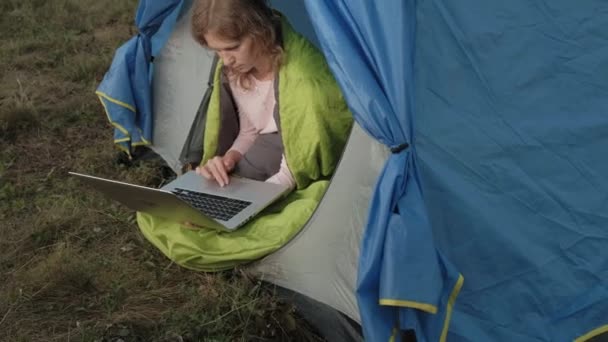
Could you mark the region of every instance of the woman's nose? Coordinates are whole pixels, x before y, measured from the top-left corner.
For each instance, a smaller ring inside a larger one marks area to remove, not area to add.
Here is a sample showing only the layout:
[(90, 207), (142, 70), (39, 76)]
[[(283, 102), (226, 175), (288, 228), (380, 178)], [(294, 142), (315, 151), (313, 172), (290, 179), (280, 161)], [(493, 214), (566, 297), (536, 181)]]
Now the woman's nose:
[(225, 66), (231, 66), (234, 62), (234, 58), (228, 54), (224, 52), (219, 52), (219, 55), (223, 62)]

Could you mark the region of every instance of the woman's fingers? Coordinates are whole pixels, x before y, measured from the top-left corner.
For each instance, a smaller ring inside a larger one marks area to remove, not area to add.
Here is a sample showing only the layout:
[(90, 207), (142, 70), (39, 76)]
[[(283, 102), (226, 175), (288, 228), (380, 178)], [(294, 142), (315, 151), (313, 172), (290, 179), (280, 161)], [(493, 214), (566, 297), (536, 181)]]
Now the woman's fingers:
[(212, 175), (212, 179), (213, 179), (221, 185), (219, 186), (223, 186), (221, 176), (220, 176), (214, 163), (210, 161), (205, 166), (205, 167), (210, 174)]
[(207, 163), (208, 170), (212, 174), (214, 179), (219, 183), (219, 185), (223, 187), (229, 183), (229, 178), (221, 157), (215, 157)]
[(226, 168), (223, 162), (223, 158), (221, 157), (215, 157), (214, 160), (214, 164), (216, 167), (217, 172), (218, 170), (218, 174), (222, 181), (220, 185), (224, 186), (228, 184), (229, 182), (228, 170), (226, 170)]
[(206, 167), (207, 166), (200, 166), (196, 168), (196, 173), (204, 177), (209, 180), (210, 180), (214, 177), (212, 175)]
[(234, 166), (234, 162), (228, 158), (216, 156), (208, 161), (204, 166), (200, 166), (196, 168), (196, 173), (210, 180), (213, 179), (218, 182), (219, 185), (222, 186), (229, 184), (229, 173)]

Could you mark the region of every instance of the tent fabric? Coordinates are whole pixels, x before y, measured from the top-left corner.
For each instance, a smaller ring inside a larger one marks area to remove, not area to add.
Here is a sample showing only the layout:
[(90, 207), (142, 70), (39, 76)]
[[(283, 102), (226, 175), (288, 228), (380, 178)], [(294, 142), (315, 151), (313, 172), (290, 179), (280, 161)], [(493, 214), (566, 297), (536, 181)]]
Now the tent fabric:
[(468, 0), (450, 3), (432, 0), (418, 1), (417, 13), (415, 99), (415, 135), (425, 199), (437, 245), (465, 276), (466, 281), (455, 306), (448, 341), (562, 341), (585, 340), (608, 329), (608, 255), (605, 251), (608, 234), (608, 160), (602, 157), (608, 150), (608, 33), (608, 3), (602, 0), (533, 2), (524, 1), (492, 2)]
[(356, 322), (361, 322), (355, 293), (356, 278), (362, 229), (366, 221), (369, 201), (377, 178), (390, 153), (384, 145), (378, 143), (363, 131), (359, 125), (355, 124), (337, 170), (321, 202), (305, 227), (287, 244), (273, 253), (247, 267), (248, 273), (292, 291), (302, 294), (342, 312)]
[(110, 121), (115, 128), (114, 141), (122, 151), (130, 153), (132, 148), (141, 145), (148, 145), (152, 142), (153, 128), (151, 82), (153, 71), (150, 63), (155, 55), (157, 55), (169, 37), (183, 4), (183, 0), (160, 1), (148, 0), (143, 0), (139, 3), (135, 22), (139, 31), (138, 35), (132, 38), (117, 50), (110, 68), (96, 91)]
[[(306, 1), (307, 7), (312, 17), (317, 18), (313, 23), (327, 59), (343, 90), (356, 121), (372, 136), (393, 150), (378, 180), (373, 196), (361, 247), (357, 294), (366, 341), (387, 341), (394, 336), (394, 328), (415, 329), (418, 340), (444, 340), (453, 303), (463, 282), (463, 278), (449, 261), (436, 249), (422, 194), (415, 153), (415, 146), (405, 147), (413, 144), (412, 109), (413, 93), (412, 89), (415, 16), (415, 1), (393, 1), (373, 2), (362, 1)], [(398, 317), (409, 317), (407, 321)]]
[[(184, 163), (192, 162), (195, 158), (189, 159), (182, 158), (182, 152), (192, 146), (188, 145), (191, 141), (186, 133), (191, 131), (196, 124), (197, 116), (203, 97), (208, 88), (209, 78), (214, 75), (210, 72), (213, 63), (214, 55), (194, 40), (191, 33), (191, 0), (184, 0), (183, 6), (169, 38), (154, 60), (154, 67), (152, 81), (153, 139), (150, 146), (177, 174), (181, 173)], [(201, 136), (199, 149), (202, 150), (202, 138)]]

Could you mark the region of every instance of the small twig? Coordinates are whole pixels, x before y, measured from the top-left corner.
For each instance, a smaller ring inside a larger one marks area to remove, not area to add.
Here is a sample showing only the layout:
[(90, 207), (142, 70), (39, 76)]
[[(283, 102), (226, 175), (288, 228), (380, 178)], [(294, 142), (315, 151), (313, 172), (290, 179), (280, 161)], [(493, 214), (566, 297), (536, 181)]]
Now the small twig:
[(14, 306), (14, 303), (7, 311), (3, 317), (1, 321), (0, 319), (0, 325), (2, 325), (2, 324), (8, 316), (9, 314), (12, 310)]
[(4, 241), (4, 243), (9, 244), (18, 244), (30, 238), (30, 236), (27, 236), (23, 238), (22, 239), (13, 241), (7, 240)]
[(283, 332), (283, 336), (287, 336), (287, 333), (283, 328), (281, 324), (278, 319), (274, 316), (274, 313), (271, 314), (272, 319), (276, 322), (277, 325), (281, 330)]
[[(259, 295), (262, 289), (262, 288), (261, 284), (256, 290), (256, 291), (254, 294), (254, 298), (255, 300), (259, 299)], [(245, 328), (246, 330), (249, 323), (251, 317), (253, 313), (254, 312), (250, 311), (246, 321), (245, 322)]]
[(18, 94), (18, 100), (23, 104), (27, 103), (30, 100), (25, 91), (21, 82), (19, 78), (16, 78), (19, 88)]
[(258, 300), (257, 298), (251, 301), (241, 305), (233, 309), (226, 313), (211, 321), (205, 323), (200, 326), (201, 327), (203, 327), (211, 324), (223, 319), (224, 318), (228, 316), (234, 312)]
[(125, 221), (121, 219), (116, 215), (110, 214), (110, 213), (106, 211), (96, 210), (90, 210), (92, 211), (99, 214), (106, 216), (116, 221), (120, 222), (124, 222)]
[(82, 241), (86, 241), (86, 239), (81, 237), (76, 233), (68, 233), (68, 235), (67, 233), (68, 237), (74, 237), (81, 240)]
[[(56, 169), (56, 167), (52, 167), (51, 169), (46, 175), (43, 181), (44, 182), (48, 181), (48, 180), (55, 171)], [(50, 159), (50, 152), (49, 154), (47, 149), (47, 153), (49, 156)]]
[(40, 293), (47, 288), (50, 284), (48, 283), (47, 282), (44, 286), (30, 296), (29, 297), (30, 300), (33, 299)]
[(53, 248), (61, 245), (65, 243), (63, 242), (60, 242), (56, 243), (45, 246), (40, 247), (35, 250), (40, 251), (47, 249), (52, 248)]
[(4, 273), (7, 275), (10, 275), (14, 274), (22, 269), (31, 263), (38, 260), (37, 259), (38, 258), (34, 258), (36, 257), (32, 258), (18, 268), (12, 271)]
[(163, 272), (166, 272), (170, 267), (174, 265), (174, 263), (175, 262), (171, 261), (170, 262), (163, 270)]

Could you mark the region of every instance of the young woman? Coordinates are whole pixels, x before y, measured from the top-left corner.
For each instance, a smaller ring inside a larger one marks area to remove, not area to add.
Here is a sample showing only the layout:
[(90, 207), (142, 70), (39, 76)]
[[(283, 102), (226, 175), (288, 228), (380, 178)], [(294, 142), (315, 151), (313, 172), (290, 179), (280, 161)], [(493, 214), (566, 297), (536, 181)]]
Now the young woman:
[[(214, 92), (209, 109), (205, 137), (205, 157), (196, 172), (209, 179), (215, 179), (222, 187), (229, 183), (229, 174), (233, 171), (241, 176), (282, 184), (292, 188), (301, 188), (319, 178), (330, 176), (342, 151), (352, 120), (339, 90), (320, 53), (307, 41), (293, 30), (280, 14), (270, 9), (265, 0), (196, 0), (193, 14), (192, 29), (194, 38), (202, 45), (216, 52), (220, 59)], [(219, 118), (219, 126), (209, 122)]]
[(271, 10), (263, 0), (194, 0), (192, 32), (197, 41), (217, 53), (219, 60), (205, 121), (203, 154), (198, 173), (225, 186), (230, 182), (229, 174), (288, 185), (294, 190), (289, 196), (274, 204), (237, 231), (226, 233), (185, 222), (176, 222), (139, 212), (137, 218), (139, 226), (144, 236), (175, 262), (185, 267), (203, 271), (220, 271), (260, 258), (278, 249), (297, 234), (309, 219), (324, 193), (344, 148), (352, 123), (352, 118), (341, 93), (323, 57), (315, 47), (294, 31), (282, 15)]

